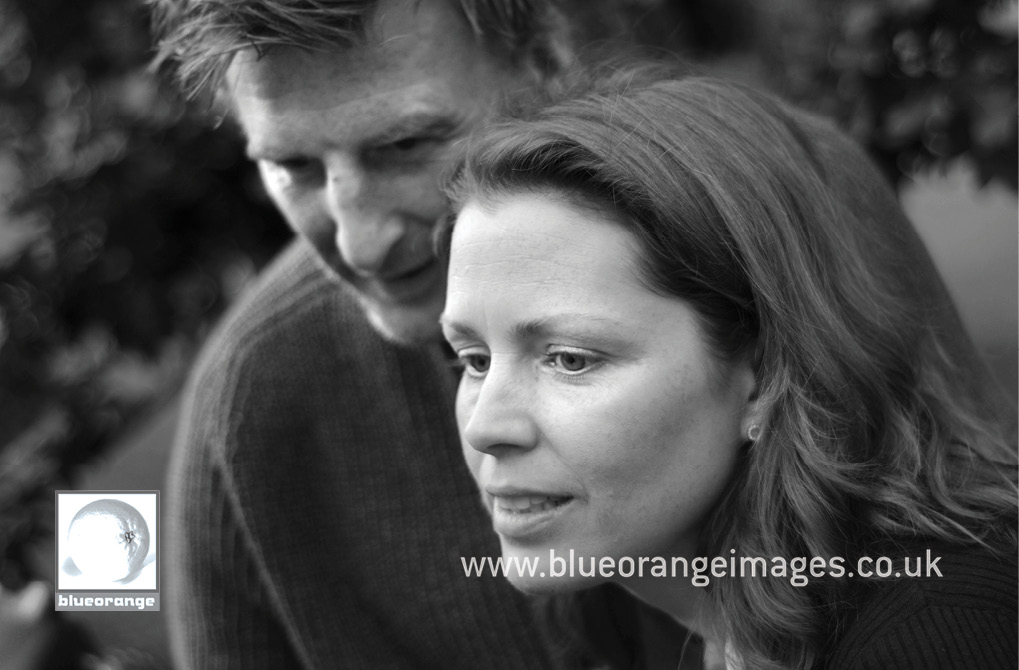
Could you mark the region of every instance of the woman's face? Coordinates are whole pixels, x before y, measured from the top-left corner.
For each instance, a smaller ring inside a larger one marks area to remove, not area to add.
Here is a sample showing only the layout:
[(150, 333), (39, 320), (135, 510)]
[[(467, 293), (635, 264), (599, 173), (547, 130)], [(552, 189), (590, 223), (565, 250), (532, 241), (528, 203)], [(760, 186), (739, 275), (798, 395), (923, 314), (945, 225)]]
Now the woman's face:
[(748, 364), (720, 362), (708, 349), (695, 312), (685, 302), (650, 291), (639, 278), (636, 238), (611, 217), (545, 194), (507, 195), (490, 209), (471, 201), (465, 206), (454, 229), (443, 331), (465, 366), (457, 401), (457, 415), (465, 457), (500, 538), (504, 557), (538, 561), (534, 575), (506, 574), (517, 587), (534, 592), (567, 588), (571, 576), (548, 577), (565, 565), (550, 563), (550, 556), (583, 558), (586, 572), (592, 558), (695, 556), (697, 531), (717, 501), (734, 468), (755, 380)]

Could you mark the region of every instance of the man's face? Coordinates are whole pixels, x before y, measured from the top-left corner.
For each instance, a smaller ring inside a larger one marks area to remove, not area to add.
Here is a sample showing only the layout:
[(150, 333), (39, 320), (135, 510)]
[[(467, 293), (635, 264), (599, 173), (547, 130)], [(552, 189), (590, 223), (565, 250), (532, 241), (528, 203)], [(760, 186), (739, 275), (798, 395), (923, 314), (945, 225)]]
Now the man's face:
[(246, 136), (248, 155), (257, 162), (268, 192), (295, 231), (309, 241), (326, 265), (354, 288), (374, 325), (386, 336), (401, 341), (421, 341), (438, 335), (437, 319), (444, 302), (445, 271), (432, 252), (431, 229), (447, 210), (439, 181), (454, 144), (490, 113), (502, 95), (527, 86), (532, 77), (511, 69), (480, 46), (462, 17), (445, 0), (425, 0), (419, 3), (380, 0), (365, 45), (329, 53), (277, 47), (260, 59), (251, 50), (238, 54), (227, 77), (235, 114)]

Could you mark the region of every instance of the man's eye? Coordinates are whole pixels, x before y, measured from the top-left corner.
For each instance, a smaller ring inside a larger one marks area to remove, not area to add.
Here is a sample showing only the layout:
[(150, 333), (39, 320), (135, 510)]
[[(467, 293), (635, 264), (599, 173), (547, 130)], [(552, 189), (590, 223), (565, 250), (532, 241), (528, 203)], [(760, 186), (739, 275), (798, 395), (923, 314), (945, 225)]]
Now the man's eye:
[(314, 160), (306, 158), (293, 158), (277, 162), (281, 168), (293, 173), (305, 173), (310, 172), (316, 168), (317, 164)]
[(418, 137), (407, 137), (395, 141), (391, 143), (392, 147), (400, 151), (409, 151), (417, 148), (430, 140)]
[(278, 188), (287, 188), (314, 184), (322, 179), (323, 171), (319, 162), (312, 158), (297, 157), (277, 160), (264, 160), (260, 162), (268, 169), (263, 170), (263, 176)]
[(408, 136), (379, 146), (369, 152), (367, 156), (367, 160), (382, 163), (393, 161), (402, 162), (407, 161), (431, 160), (437, 151), (444, 146), (445, 141), (441, 138), (425, 136)]

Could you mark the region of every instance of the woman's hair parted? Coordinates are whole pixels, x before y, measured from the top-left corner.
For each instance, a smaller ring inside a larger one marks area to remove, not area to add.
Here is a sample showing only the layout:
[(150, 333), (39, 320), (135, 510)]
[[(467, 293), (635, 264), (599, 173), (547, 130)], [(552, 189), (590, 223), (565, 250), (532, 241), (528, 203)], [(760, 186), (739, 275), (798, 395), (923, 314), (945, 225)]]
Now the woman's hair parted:
[[(878, 549), (892, 555), (903, 543), (919, 538), (1015, 548), (1016, 491), (1015, 411), (989, 378), (926, 251), (891, 191), (857, 146), (827, 122), (794, 109), (765, 94), (715, 79), (667, 76), (659, 67), (632, 67), (576, 85), (558, 102), (494, 125), (472, 139), (449, 187), (455, 210), (469, 202), (488, 208), (517, 193), (540, 193), (611, 212), (638, 238), (648, 288), (687, 301), (697, 312), (719, 358), (749, 357), (756, 374), (763, 437), (747, 448), (727, 490), (704, 527), (701, 550), (708, 556), (840, 556), (850, 560)], [(733, 644), (748, 668), (808, 668), (818, 658), (848, 596), (852, 580), (827, 578), (797, 588), (784, 579), (725, 579), (709, 588), (721, 614), (720, 633)]]

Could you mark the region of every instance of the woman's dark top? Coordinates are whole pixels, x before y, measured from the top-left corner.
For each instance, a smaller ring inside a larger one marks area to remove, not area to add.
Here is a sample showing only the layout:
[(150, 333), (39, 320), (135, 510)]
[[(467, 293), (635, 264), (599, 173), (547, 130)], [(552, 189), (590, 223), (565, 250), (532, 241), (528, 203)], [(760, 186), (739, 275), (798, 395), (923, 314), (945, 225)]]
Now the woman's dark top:
[[(931, 576), (890, 578), (885, 580), (850, 578), (856, 588), (843, 623), (834, 632), (828, 650), (815, 666), (816, 670), (994, 670), (1019, 669), (1019, 567), (1015, 550), (996, 555), (979, 548), (947, 544), (912, 544), (894, 553), (892, 571), (901, 570), (904, 555), (909, 557), (910, 572), (916, 572), (917, 560), (925, 575), (930, 549)], [(616, 585), (604, 585), (574, 595), (579, 619), (563, 628), (564, 621), (557, 621), (554, 648), (586, 641), (586, 652), (574, 657), (565, 653), (563, 667), (657, 670), (703, 670), (704, 646), (700, 637), (689, 633), (663, 613), (643, 605)], [(574, 635), (562, 635), (571, 628)]]
[[(1019, 667), (1019, 611), (1017, 607), (1019, 575), (1015, 551), (999, 557), (977, 548), (960, 547), (956, 545), (931, 545), (930, 550), (940, 576), (932, 569), (930, 577), (912, 577), (869, 583), (862, 588), (858, 605), (844, 632), (838, 636), (823, 666), (827, 670), (932, 670), (1009, 669)], [(922, 557), (920, 563), (926, 568), (925, 548), (909, 555)]]

